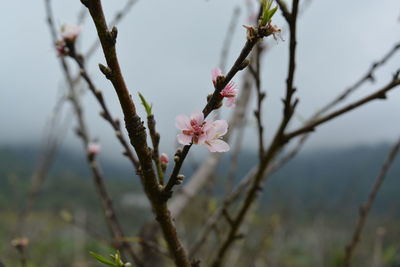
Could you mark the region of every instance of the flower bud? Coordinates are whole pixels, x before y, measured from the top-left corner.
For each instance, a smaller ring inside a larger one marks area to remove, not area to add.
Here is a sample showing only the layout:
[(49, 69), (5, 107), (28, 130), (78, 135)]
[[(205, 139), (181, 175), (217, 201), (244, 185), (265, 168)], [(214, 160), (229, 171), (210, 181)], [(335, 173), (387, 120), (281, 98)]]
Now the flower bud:
[(167, 154), (163, 153), (161, 153), (160, 157), (160, 161), (162, 165), (163, 164), (167, 165), (169, 163), (169, 159)]
[(101, 149), (101, 148), (100, 144), (94, 142), (90, 142), (87, 147), (87, 153), (90, 155), (95, 155), (99, 153), (100, 153)]

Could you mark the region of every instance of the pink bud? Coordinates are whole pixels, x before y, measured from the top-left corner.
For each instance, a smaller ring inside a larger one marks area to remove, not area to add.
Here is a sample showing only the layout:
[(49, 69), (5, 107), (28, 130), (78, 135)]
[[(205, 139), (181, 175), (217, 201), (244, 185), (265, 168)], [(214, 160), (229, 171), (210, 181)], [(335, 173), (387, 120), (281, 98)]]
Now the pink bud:
[(101, 148), (100, 144), (92, 142), (88, 144), (87, 150), (88, 154), (92, 155), (96, 155), (96, 154), (100, 153), (101, 149)]
[(160, 162), (163, 164), (167, 164), (169, 163), (169, 159), (167, 154), (163, 153), (161, 153), (160, 158)]

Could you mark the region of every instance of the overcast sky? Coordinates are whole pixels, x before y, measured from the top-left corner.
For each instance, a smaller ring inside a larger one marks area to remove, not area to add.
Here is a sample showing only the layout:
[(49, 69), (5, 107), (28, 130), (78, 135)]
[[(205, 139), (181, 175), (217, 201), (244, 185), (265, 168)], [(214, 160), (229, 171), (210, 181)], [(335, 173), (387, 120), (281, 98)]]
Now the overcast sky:
[[(172, 0), (166, 1), (140, 0), (119, 27), (117, 49), (125, 79), (138, 106), (136, 95), (140, 90), (153, 105), (164, 150), (169, 150), (174, 146), (176, 131), (173, 121), (176, 115), (202, 109), (205, 104), (205, 96), (213, 90), (210, 75), (211, 69), (218, 65), (223, 40), (234, 8), (238, 5), (242, 10), (234, 34), (228, 61), (230, 67), (245, 41), (245, 29), (240, 25), (248, 23), (244, 0)], [(310, 115), (362, 75), (374, 60), (378, 59), (400, 40), (400, 0), (313, 0), (300, 19), (298, 27), (298, 51), (295, 83), (301, 100), (296, 117), (297, 123)], [(0, 144), (39, 142), (44, 126), (52, 111), (59, 89), (64, 86), (62, 74), (52, 48), (44, 11), (44, 1), (3, 1), (0, 13), (1, 50), (0, 83)], [(366, 144), (392, 140), (400, 135), (400, 89), (389, 94), (387, 101), (377, 101), (321, 127), (309, 144), (309, 148)], [(272, 48), (264, 58), (263, 84), (268, 96), (264, 103), (266, 138), (270, 136), (280, 118), (282, 109), (280, 99), (283, 95), (287, 73), (288, 47), (287, 35), (283, 34), (285, 41), (270, 41)], [(99, 107), (90, 94), (85, 94), (84, 101), (85, 115), (90, 122), (90, 131), (93, 137), (99, 137), (104, 147), (112, 153), (120, 149), (109, 126), (98, 115)], [(121, 112), (114, 92), (110, 84), (98, 71), (97, 64), (105, 61), (100, 52), (87, 63), (92, 78), (103, 91), (114, 114), (121, 118)], [(76, 22), (77, 14), (82, 8), (79, 0), (52, 0), (57, 25)], [(400, 52), (378, 74), (376, 83), (361, 90), (352, 99), (365, 95), (385, 84), (400, 65)], [(95, 33), (92, 21), (88, 19), (84, 23), (80, 43), (84, 52), (92, 42)], [(123, 0), (103, 0), (108, 20), (125, 4)], [(250, 121), (245, 145), (254, 146), (254, 128)], [(278, 11), (273, 23), (284, 29), (285, 24)], [(71, 146), (79, 144), (71, 130), (66, 142)], [(229, 113), (225, 108), (222, 116), (228, 119)], [(241, 75), (233, 79), (240, 84)]]

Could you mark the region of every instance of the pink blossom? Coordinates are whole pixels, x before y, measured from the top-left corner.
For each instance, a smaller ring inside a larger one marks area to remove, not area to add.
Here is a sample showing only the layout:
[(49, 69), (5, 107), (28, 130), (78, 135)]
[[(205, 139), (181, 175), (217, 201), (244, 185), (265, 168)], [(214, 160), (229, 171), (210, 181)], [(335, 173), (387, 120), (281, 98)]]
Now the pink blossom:
[(101, 149), (101, 148), (100, 144), (94, 142), (90, 142), (87, 147), (87, 150), (88, 154), (92, 155), (96, 155), (96, 154), (100, 153)]
[(160, 158), (160, 162), (163, 164), (168, 164), (169, 162), (169, 158), (167, 154), (163, 153), (161, 153)]
[[(231, 80), (220, 93), (224, 98), (227, 98), (225, 105), (228, 107), (234, 107), (236, 102), (237, 93), (236, 84), (232, 81)], [(214, 85), (215, 87), (216, 85), (217, 79), (219, 76), (223, 76), (222, 71), (218, 68), (216, 68), (212, 70), (212, 81)]]
[(72, 42), (75, 41), (81, 31), (81, 26), (75, 25), (70, 25), (66, 24), (61, 27), (61, 36), (63, 39), (63, 40)]
[(207, 138), (204, 144), (206, 145), (210, 152), (225, 152), (229, 151), (230, 148), (228, 144), (222, 140), (221, 141), (221, 137), (225, 135), (227, 132), (228, 127), (228, 123), (224, 120), (217, 120), (211, 123), (211, 127), (209, 127), (206, 134)]
[(237, 95), (237, 91), (235, 83), (231, 81), (221, 92), (220, 94), (227, 99), (225, 103), (226, 106), (229, 107), (234, 107), (236, 102)]
[(207, 122), (204, 121), (204, 116), (202, 112), (196, 112), (192, 114), (190, 118), (185, 115), (178, 115), (176, 118), (176, 122), (175, 124), (178, 129), (181, 130), (181, 134), (178, 134), (177, 137), (179, 143), (185, 145), (189, 145), (190, 143), (197, 144), (203, 144), (206, 139), (206, 134)]
[(202, 112), (194, 112), (190, 118), (185, 115), (180, 115), (176, 117), (176, 127), (182, 132), (176, 136), (179, 143), (184, 145), (195, 144), (205, 145), (210, 152), (225, 152), (229, 150), (229, 145), (225, 142), (221, 140), (221, 137), (226, 134), (228, 127), (228, 123), (224, 120), (217, 120), (212, 122), (208, 122), (204, 121), (204, 116)]

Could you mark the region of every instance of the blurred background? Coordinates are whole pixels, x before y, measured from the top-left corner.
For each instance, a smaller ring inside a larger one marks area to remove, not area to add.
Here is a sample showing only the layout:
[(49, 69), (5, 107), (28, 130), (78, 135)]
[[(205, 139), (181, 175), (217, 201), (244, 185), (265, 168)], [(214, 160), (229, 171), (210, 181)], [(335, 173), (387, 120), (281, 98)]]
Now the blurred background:
[[(26, 251), (29, 266), (97, 266), (86, 252), (93, 251), (106, 254), (112, 251), (104, 240), (108, 239), (102, 214), (80, 142), (75, 133), (76, 123), (69, 102), (59, 102), (67, 88), (46, 22), (45, 1), (5, 1), (0, 11), (1, 52), (0, 107), (0, 259), (6, 266), (18, 266), (19, 255), (9, 242), (19, 236), (26, 236), (30, 242)], [(384, 101), (376, 101), (318, 128), (297, 157), (273, 175), (266, 184), (261, 198), (248, 220), (247, 238), (236, 247), (227, 266), (337, 266), (353, 230), (360, 204), (365, 200), (392, 144), (400, 135), (399, 106), (400, 90), (393, 90)], [(139, 104), (137, 93), (141, 92), (152, 105), (161, 139), (160, 149), (172, 157), (177, 145), (175, 139), (177, 132), (173, 121), (178, 114), (190, 114), (203, 108), (208, 94), (212, 92), (211, 69), (221, 65), (221, 54), (233, 14), (237, 21), (229, 31), (230, 39), (225, 71), (233, 64), (245, 41), (245, 26), (257, 10), (257, 1), (229, 0), (161, 1), (137, 0), (118, 26), (117, 50), (124, 76), (141, 116), (145, 118), (145, 112)], [(295, 84), (300, 103), (291, 128), (301, 125), (334, 97), (358, 80), (400, 40), (400, 2), (396, 0), (357, 0), (351, 1), (303, 0), (298, 25), (297, 66)], [(133, 244), (142, 224), (153, 218), (137, 179), (110, 127), (99, 115), (99, 106), (82, 81), (79, 87), (83, 109), (90, 133), (101, 145), (100, 160), (107, 184), (124, 227)], [(354, 262), (356, 266), (400, 266), (400, 179), (400, 163), (397, 159), (390, 171), (375, 203)], [(272, 23), (283, 29), (282, 39), (265, 41), (266, 50), (262, 62), (262, 86), (268, 95), (263, 104), (266, 141), (270, 140), (281, 118), (288, 57), (288, 31), (279, 10)], [(81, 21), (82, 31), (77, 41), (80, 52), (86, 52), (97, 38), (93, 24), (79, 1), (52, 0), (55, 27)], [(25, 206), (33, 175), (42, 161), (54, 115), (57, 114), (57, 149), (26, 220), (23, 233), (19, 232), (20, 214)], [(243, 146), (234, 178), (235, 184), (257, 161), (256, 121), (252, 113), (256, 106), (253, 94), (244, 126)], [(232, 154), (227, 152), (212, 180), (192, 205), (212, 213), (224, 194), (226, 173)], [(91, 78), (102, 91), (113, 116), (123, 118), (114, 89), (96, 67), (105, 61), (99, 49), (86, 63)], [(367, 83), (342, 104), (349, 103), (380, 88), (388, 82), (400, 64), (400, 54), (398, 50), (374, 75), (375, 81)], [(198, 208), (191, 208), (182, 215), (178, 224), (185, 243), (190, 244), (205, 221), (204, 214), (198, 214)], [(183, 171), (188, 178), (209, 153), (203, 147), (194, 147)], [(104, 0), (103, 5), (109, 22), (129, 1), (124, 0)], [(204, 256), (218, 239), (217, 234), (199, 254)], [(244, 73), (239, 73), (234, 79), (240, 88)], [(229, 118), (231, 110), (224, 108), (219, 116)], [(71, 60), (72, 72), (78, 71)]]

